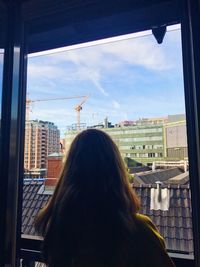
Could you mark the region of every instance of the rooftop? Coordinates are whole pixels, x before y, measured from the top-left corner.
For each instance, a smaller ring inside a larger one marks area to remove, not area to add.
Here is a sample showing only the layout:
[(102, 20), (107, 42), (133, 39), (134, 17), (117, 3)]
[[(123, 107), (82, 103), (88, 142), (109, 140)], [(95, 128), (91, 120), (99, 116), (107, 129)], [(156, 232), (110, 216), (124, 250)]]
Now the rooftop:
[(63, 157), (64, 156), (63, 153), (55, 153), (57, 152), (50, 154), (49, 153), (48, 158), (55, 157)]
[(151, 194), (151, 190), (153, 186), (147, 185), (142, 185), (135, 188), (141, 202), (141, 213), (148, 215), (152, 220), (158, 228), (161, 234), (164, 238), (166, 242), (166, 246), (169, 251), (174, 251), (189, 254), (193, 254), (194, 250), (193, 245), (192, 218), (191, 201), (191, 196), (190, 189), (188, 185), (172, 185), (166, 187), (169, 191), (170, 199), (169, 208), (167, 211), (159, 210), (154, 210), (150, 209)]
[(184, 173), (183, 169), (182, 168), (174, 167), (176, 168), (172, 168), (160, 170), (160, 169), (153, 171), (146, 171), (134, 174), (134, 182), (136, 185), (143, 184), (154, 184), (159, 181), (164, 183), (165, 184), (183, 184), (188, 183), (189, 177), (189, 173), (187, 172)]
[[(189, 185), (162, 185), (162, 189), (164, 188), (168, 190), (170, 198), (169, 199), (169, 209), (164, 211), (162, 210), (155, 210), (151, 209), (151, 190), (157, 186), (155, 185), (141, 185), (134, 187), (141, 201), (141, 213), (148, 215), (153, 221), (156, 225), (166, 241), (167, 250), (189, 254), (193, 254), (193, 246), (192, 221), (191, 208), (191, 197)], [(40, 189), (44, 187), (43, 180), (32, 179), (34, 180), (24, 182), (23, 204), (22, 225), (22, 233), (29, 235), (36, 235), (34, 224), (34, 220), (38, 212), (47, 202), (50, 198), (52, 194), (42, 193), (45, 191)]]

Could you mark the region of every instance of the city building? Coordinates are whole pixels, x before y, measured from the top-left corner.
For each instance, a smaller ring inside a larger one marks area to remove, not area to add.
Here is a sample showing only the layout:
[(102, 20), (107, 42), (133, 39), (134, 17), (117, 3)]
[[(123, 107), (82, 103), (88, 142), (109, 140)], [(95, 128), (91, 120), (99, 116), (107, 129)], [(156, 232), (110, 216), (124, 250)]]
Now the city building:
[(155, 118), (139, 118), (135, 123), (138, 125), (142, 125), (153, 124), (151, 125), (159, 124), (163, 124), (168, 122), (168, 117), (157, 117)]
[(102, 129), (106, 132), (111, 136), (113, 140), (117, 145), (120, 151), (123, 158), (127, 160), (127, 165), (130, 166), (151, 165), (154, 160), (162, 159), (164, 155), (164, 126), (161, 124), (150, 125), (148, 124), (139, 125), (122, 127)]
[[(130, 167), (135, 167), (144, 165), (151, 166), (154, 161), (167, 160), (186, 160), (188, 156), (187, 153), (187, 143), (186, 122), (184, 114), (175, 114), (167, 117), (153, 118), (144, 118), (137, 120), (133, 123), (133, 121), (129, 121), (129, 123), (123, 123), (121, 122), (114, 127), (111, 123), (95, 125), (88, 128), (99, 128), (109, 134), (117, 145), (129, 168)], [(66, 133), (65, 138), (66, 149), (67, 151), (74, 137), (78, 132), (75, 130), (71, 130)]]
[(179, 121), (175, 121), (169, 122), (164, 126), (165, 128), (165, 156), (168, 160), (172, 159), (173, 160), (187, 160), (188, 158), (188, 152), (187, 137), (186, 120), (183, 120)]
[(129, 126), (133, 126), (137, 124), (136, 123), (135, 121), (124, 120), (126, 121), (121, 121), (116, 125), (119, 127)]
[[(115, 143), (116, 143), (120, 151), (123, 158), (127, 160), (127, 165), (131, 167), (136, 166), (141, 166), (142, 164), (147, 165), (151, 165), (154, 160), (162, 159), (164, 155), (164, 127), (162, 124), (158, 124), (152, 125), (147, 124), (145, 125), (140, 125), (120, 127), (104, 128), (102, 127), (101, 129), (110, 135)], [(65, 135), (65, 139), (66, 151), (68, 150), (71, 143), (73, 139), (77, 133), (77, 131), (68, 131)]]
[(35, 169), (45, 169), (47, 166), (47, 156), (50, 154), (55, 153), (59, 153), (60, 145), (60, 132), (57, 127), (54, 123), (46, 121), (31, 120), (26, 122), (25, 135), (25, 140), (24, 163), (24, 168), (26, 172)]
[(34, 169), (26, 170), (25, 168), (24, 173), (24, 178), (30, 179), (35, 178), (39, 178), (44, 177), (46, 176), (46, 172), (47, 172), (46, 168), (32, 168)]

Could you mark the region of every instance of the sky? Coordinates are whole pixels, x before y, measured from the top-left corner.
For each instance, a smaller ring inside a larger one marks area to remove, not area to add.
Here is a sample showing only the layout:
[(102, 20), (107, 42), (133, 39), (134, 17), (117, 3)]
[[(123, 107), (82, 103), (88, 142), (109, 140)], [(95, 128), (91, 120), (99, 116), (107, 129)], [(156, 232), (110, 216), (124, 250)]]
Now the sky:
[[(137, 35), (130, 35), (124, 36), (118, 40), (106, 40), (106, 43), (96, 41), (94, 46), (90, 43), (86, 45), (63, 48), (52, 51), (46, 51), (42, 54), (31, 54), (28, 60), (27, 91), (27, 97), (32, 100), (70, 97), (77, 96), (90, 96), (84, 104), (80, 114), (81, 122), (87, 124), (88, 126), (103, 122), (106, 116), (114, 124), (124, 120), (134, 120), (144, 117), (160, 117), (175, 114), (185, 113), (183, 79), (182, 67), (181, 38), (180, 29), (176, 30), (172, 29), (165, 36), (163, 43), (159, 46), (153, 36), (147, 32), (140, 33), (141, 36)], [(67, 126), (77, 122), (77, 114), (75, 110), (75, 106), (82, 102), (83, 98), (78, 99), (66, 99), (53, 101), (39, 102), (32, 103), (29, 115), (30, 119), (36, 119), (52, 121), (57, 125), (61, 132), (61, 136), (64, 135)]]

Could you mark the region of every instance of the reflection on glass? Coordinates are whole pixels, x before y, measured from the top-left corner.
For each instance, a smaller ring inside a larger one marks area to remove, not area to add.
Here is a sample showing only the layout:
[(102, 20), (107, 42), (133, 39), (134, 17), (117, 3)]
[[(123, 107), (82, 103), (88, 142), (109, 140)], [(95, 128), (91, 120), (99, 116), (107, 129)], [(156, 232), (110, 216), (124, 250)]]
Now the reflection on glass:
[(92, 45), (88, 44), (75, 49), (64, 48), (41, 55), (30, 55), (28, 65), (28, 90), (26, 120), (26, 129), (24, 167), (24, 200), (22, 233), (27, 234), (35, 234), (33, 221), (38, 211), (50, 198), (57, 182), (66, 155), (72, 141), (79, 131), (89, 128), (98, 128), (108, 133), (116, 143), (126, 164), (129, 178), (141, 200), (141, 212), (151, 217), (165, 238), (168, 249), (186, 253), (193, 253), (190, 194), (189, 183), (187, 142), (182, 64), (180, 28), (176, 26), (169, 29), (162, 45), (158, 45), (155, 39), (148, 31), (139, 35), (124, 36), (121, 40)]

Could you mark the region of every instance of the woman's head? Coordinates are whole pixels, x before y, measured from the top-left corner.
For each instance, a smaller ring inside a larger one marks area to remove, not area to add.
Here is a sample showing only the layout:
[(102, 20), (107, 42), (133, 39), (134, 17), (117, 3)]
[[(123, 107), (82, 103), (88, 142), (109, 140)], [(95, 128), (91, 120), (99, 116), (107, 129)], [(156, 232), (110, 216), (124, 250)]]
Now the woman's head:
[(127, 174), (124, 163), (122, 159), (119, 151), (116, 145), (109, 136), (109, 135), (104, 132), (100, 130), (92, 129), (88, 129), (78, 134), (73, 141), (69, 150), (67, 158), (64, 167), (60, 182), (63, 186), (72, 185), (78, 190), (84, 193), (97, 194), (103, 195), (109, 193), (107, 192), (116, 191), (120, 192), (125, 188), (129, 187), (127, 178)]
[[(88, 232), (93, 231), (93, 235), (96, 235), (95, 231), (107, 236), (112, 232), (111, 228), (116, 229), (120, 236), (120, 228), (123, 233), (132, 231), (134, 222), (133, 218), (139, 207), (138, 200), (128, 181), (126, 169), (117, 146), (107, 134), (101, 130), (89, 129), (78, 134), (73, 141), (68, 152), (61, 176), (51, 200), (43, 211), (39, 214), (36, 225), (42, 234), (48, 236), (52, 230), (60, 232), (60, 236), (70, 239), (73, 244), (77, 243), (76, 240), (82, 231)], [(91, 230), (87, 229), (88, 225), (90, 225)]]

